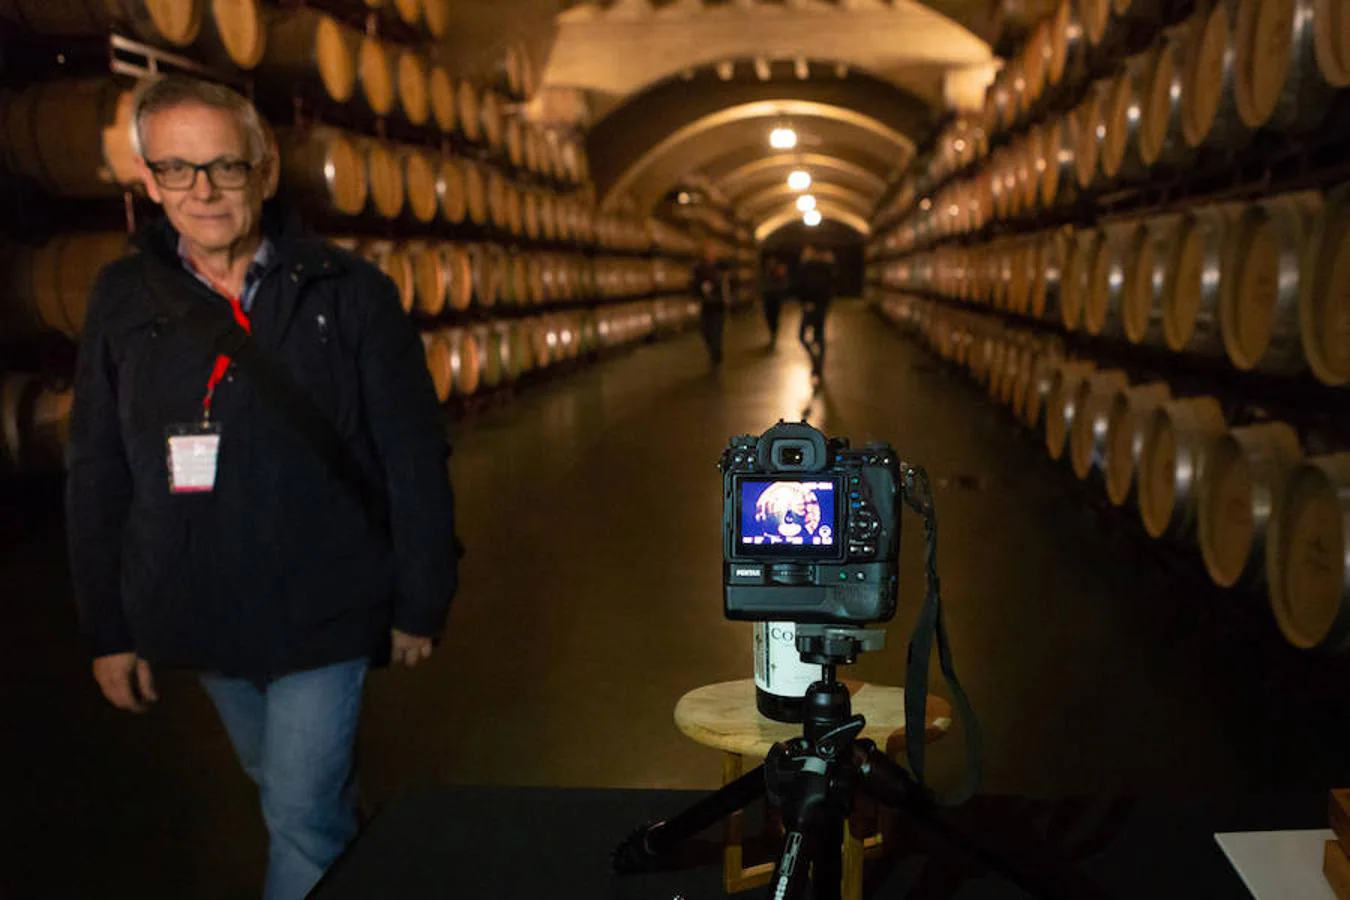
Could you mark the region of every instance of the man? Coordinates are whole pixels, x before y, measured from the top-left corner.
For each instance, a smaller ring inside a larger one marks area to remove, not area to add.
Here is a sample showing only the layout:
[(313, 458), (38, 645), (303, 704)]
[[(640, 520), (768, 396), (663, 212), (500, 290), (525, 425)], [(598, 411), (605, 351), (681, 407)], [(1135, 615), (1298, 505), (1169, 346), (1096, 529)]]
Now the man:
[(303, 234), (270, 200), (278, 187), (278, 160), (256, 111), (228, 88), (171, 76), (142, 86), (132, 109), (138, 165), (148, 193), (165, 214), (137, 236), (139, 253), (106, 266), (95, 285), (80, 349), (70, 449), (67, 506), (72, 572), (82, 627), (93, 647), (93, 674), (106, 699), (121, 709), (143, 713), (156, 699), (156, 668), (198, 670), (247, 774), (258, 785), (270, 842), (265, 896), (270, 900), (303, 898), (357, 830), (352, 752), (367, 666), (395, 660), (411, 665), (429, 656), (457, 584), (457, 556), (444, 429), (420, 344), (390, 281), (362, 260)]
[(782, 305), (791, 289), (788, 267), (782, 259), (777, 257), (770, 257), (765, 260), (763, 290), (763, 309), (766, 323), (770, 336), (768, 345), (770, 349), (776, 347)]
[(813, 385), (819, 386), (822, 380), (825, 354), (825, 320), (834, 290), (834, 255), (830, 250), (819, 251), (808, 244), (803, 250), (797, 272), (797, 294), (802, 304), (802, 315), (799, 338), (811, 359)]
[(702, 257), (693, 270), (693, 288), (700, 301), (702, 332), (713, 367), (719, 367), (722, 360), (722, 344), (725, 314), (729, 289), (729, 276), (719, 260), (716, 244), (709, 241), (704, 244)]

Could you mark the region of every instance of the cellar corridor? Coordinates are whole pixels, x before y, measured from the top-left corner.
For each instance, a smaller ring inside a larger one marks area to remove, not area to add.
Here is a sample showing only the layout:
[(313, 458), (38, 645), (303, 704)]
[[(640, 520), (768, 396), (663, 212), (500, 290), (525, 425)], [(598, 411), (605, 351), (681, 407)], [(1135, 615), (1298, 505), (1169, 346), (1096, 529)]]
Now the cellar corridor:
[[(445, 640), (426, 666), (372, 675), (359, 745), (367, 804), (438, 784), (542, 788), (707, 789), (719, 783), (719, 755), (682, 737), (670, 718), (676, 700), (693, 686), (750, 675), (750, 627), (721, 617), (718, 455), (728, 437), (803, 414), (831, 435), (888, 440), (933, 477), (939, 514), (941, 583), (958, 669), (979, 714), (986, 743), (985, 794), (1057, 797), (1070, 795), (1213, 796), (1322, 789), (1350, 782), (1345, 664), (1297, 653), (1274, 630), (1263, 597), (1209, 588), (1198, 559), (1158, 552), (1126, 513), (1098, 513), (1093, 491), (1045, 459), (1043, 449), (978, 387), (857, 302), (843, 301), (832, 315), (825, 390), (812, 401), (805, 355), (795, 341), (796, 311), (787, 313), (778, 347), (770, 352), (757, 314), (730, 319), (726, 363), (711, 373), (696, 333), (637, 347), (602, 363), (556, 377), (452, 426), (452, 471), (467, 558)], [(6, 794), (0, 897), (89, 897), (104, 885), (135, 886), (137, 896), (211, 899), (247, 896), (261, 879), (265, 842), (253, 795), (203, 694), (189, 677), (165, 673), (158, 707), (142, 718), (115, 711), (100, 698), (77, 641), (54, 482), (30, 481), (4, 495), (0, 565)], [(852, 674), (878, 683), (901, 683), (905, 645), (923, 589), (920, 522), (905, 514), (899, 613), (888, 629), (888, 648), (863, 659)], [(939, 784), (960, 773), (960, 741), (954, 737), (931, 748), (931, 764)]]

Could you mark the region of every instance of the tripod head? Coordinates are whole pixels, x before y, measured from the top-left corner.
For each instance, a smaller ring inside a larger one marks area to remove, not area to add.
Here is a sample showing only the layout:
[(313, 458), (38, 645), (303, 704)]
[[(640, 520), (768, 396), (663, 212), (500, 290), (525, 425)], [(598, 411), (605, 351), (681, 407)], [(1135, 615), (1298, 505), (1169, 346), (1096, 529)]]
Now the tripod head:
[(835, 666), (853, 664), (861, 653), (883, 649), (885, 645), (885, 630), (835, 625), (817, 625), (797, 624), (795, 628), (796, 646), (804, 662), (827, 666), (827, 681), (833, 680)]

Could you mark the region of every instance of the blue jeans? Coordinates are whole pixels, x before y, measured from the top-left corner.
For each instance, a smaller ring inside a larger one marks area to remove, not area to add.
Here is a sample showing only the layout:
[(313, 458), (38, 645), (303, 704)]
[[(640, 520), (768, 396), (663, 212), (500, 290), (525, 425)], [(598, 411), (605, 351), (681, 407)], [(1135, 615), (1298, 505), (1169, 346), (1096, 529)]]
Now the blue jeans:
[(367, 662), (361, 659), (262, 680), (203, 675), (202, 683), (218, 710), (245, 772), (259, 786), (262, 811), (270, 839), (264, 900), (302, 900), (354, 836), (358, 828), (353, 755)]

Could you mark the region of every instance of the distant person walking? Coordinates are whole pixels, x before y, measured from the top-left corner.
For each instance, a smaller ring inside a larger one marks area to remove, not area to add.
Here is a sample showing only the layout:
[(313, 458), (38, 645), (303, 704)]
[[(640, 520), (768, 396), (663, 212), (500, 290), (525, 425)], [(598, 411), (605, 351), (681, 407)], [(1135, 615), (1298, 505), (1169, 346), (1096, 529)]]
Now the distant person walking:
[(729, 292), (729, 276), (726, 268), (719, 259), (715, 245), (709, 242), (704, 245), (702, 258), (693, 270), (692, 289), (699, 299), (701, 307), (701, 329), (712, 364), (716, 368), (721, 365), (724, 322)]
[(779, 324), (782, 305), (791, 293), (791, 282), (790, 271), (787, 265), (781, 258), (771, 257), (766, 259), (763, 272), (762, 298), (764, 315), (769, 334), (769, 348), (775, 348), (778, 337)]
[(817, 250), (808, 244), (803, 250), (796, 272), (796, 293), (802, 304), (802, 315), (799, 337), (811, 360), (813, 384), (822, 382), (826, 347), (825, 324), (829, 306), (832, 300), (835, 287), (835, 258), (830, 250)]

